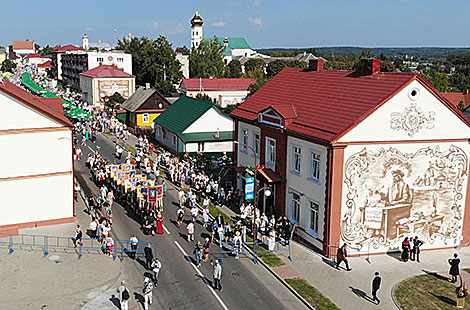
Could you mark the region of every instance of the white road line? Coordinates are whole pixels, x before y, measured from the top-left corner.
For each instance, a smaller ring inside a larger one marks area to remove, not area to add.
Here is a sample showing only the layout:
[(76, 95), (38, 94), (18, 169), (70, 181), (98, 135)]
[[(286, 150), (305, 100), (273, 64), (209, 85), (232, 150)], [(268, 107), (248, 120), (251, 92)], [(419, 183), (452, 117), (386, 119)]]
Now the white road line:
[(171, 234), (167, 228), (166, 229), (165, 225), (162, 224), (164, 230), (167, 234)]
[[(224, 310), (229, 310), (217, 293), (210, 285), (206, 284), (206, 285), (210, 290), (219, 302)], [(175, 240), (174, 242), (183, 254), (183, 255), (188, 256), (188, 255), (177, 241)], [(193, 267), (199, 275), (201, 277), (205, 277), (202, 273), (195, 265), (191, 263), (191, 267), (192, 265)]]
[(87, 146), (89, 150), (90, 149), (94, 154), (96, 152), (91, 148), (89, 147), (91, 146)]

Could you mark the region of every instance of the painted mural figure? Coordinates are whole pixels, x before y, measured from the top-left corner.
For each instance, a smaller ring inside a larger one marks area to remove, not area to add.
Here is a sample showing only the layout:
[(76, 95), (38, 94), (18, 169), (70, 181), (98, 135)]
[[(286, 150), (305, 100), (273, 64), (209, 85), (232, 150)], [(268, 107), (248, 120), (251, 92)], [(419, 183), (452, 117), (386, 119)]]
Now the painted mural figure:
[(392, 171), (393, 182), (386, 192), (381, 191), (376, 189), (376, 193), (381, 196), (381, 201), (384, 201), (386, 206), (390, 205), (405, 204), (411, 203), (411, 194), (410, 190), (409, 185), (404, 182), (403, 179), (404, 173), (400, 170), (396, 170)]

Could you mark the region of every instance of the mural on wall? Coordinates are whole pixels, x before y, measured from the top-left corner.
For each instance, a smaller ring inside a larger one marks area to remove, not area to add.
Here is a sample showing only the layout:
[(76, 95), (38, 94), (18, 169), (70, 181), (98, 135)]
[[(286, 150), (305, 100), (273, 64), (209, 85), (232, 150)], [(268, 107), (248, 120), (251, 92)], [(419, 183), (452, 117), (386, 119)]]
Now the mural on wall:
[(345, 211), (343, 211), (341, 227), (341, 241), (360, 247), (370, 243), (370, 250), (382, 248), (399, 248), (404, 237), (418, 236), (424, 242), (431, 245), (438, 241), (443, 246), (450, 245), (458, 239), (461, 232), (465, 202), (464, 198), (467, 175), (468, 157), (462, 149), (451, 144), (447, 150), (441, 150), (439, 146), (421, 148), (413, 153), (404, 153), (396, 148), (382, 148), (375, 152), (366, 148), (350, 156), (345, 163), (344, 181), (346, 192)]
[(128, 80), (104, 80), (102, 81), (98, 81), (99, 98), (110, 97), (116, 92), (120, 93), (122, 97), (126, 99), (129, 98), (130, 81)]
[(414, 134), (425, 128), (430, 129), (434, 128), (435, 114), (437, 114), (433, 111), (429, 111), (423, 112), (421, 108), (417, 106), (417, 102), (411, 102), (410, 107), (406, 108), (404, 112), (395, 112), (391, 113), (390, 118), (390, 128), (396, 130), (405, 130), (411, 138)]

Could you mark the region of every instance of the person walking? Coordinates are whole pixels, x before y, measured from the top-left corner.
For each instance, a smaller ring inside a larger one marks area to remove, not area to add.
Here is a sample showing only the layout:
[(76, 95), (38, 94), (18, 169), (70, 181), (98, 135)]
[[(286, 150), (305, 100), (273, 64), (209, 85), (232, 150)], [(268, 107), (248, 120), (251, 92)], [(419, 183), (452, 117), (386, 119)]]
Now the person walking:
[(123, 310), (128, 310), (128, 302), (130, 298), (130, 294), (125, 281), (121, 281), (121, 285), (117, 288), (117, 292), (119, 296), (120, 304), (120, 309)]
[(217, 259), (213, 265), (213, 271), (214, 289), (218, 290), (217, 289), (221, 292), (222, 290), (221, 281), (222, 267), (220, 264), (219, 260)]
[(377, 296), (377, 292), (380, 288), (381, 284), (381, 277), (379, 276), (379, 272), (375, 272), (375, 276), (372, 282), (372, 291), (373, 301), (376, 301), (378, 306), (379, 303), (380, 305), (380, 301), (378, 297)]
[(134, 235), (130, 238), (131, 252), (131, 258), (134, 259), (135, 259), (137, 249), (139, 240), (138, 239), (136, 236), (136, 234), (132, 234)]
[(184, 210), (182, 205), (181, 204), (177, 211), (177, 216), (178, 228), (181, 228), (183, 220), (184, 214)]
[(153, 260), (153, 252), (151, 246), (150, 248), (150, 243), (147, 243), (144, 249), (144, 252), (146, 260), (147, 269), (151, 270), (151, 264)]
[(202, 246), (200, 241), (197, 241), (197, 242), (194, 249), (193, 253), (195, 254), (196, 266), (197, 267), (199, 268), (201, 266), (202, 258)]
[(413, 247), (411, 253), (411, 258), (409, 258), (413, 261), (416, 259), (417, 262), (420, 262), (419, 256), (420, 254), (420, 247), (423, 243), (422, 241), (418, 239), (418, 236), (414, 236), (416, 237), (412, 240), (412, 243)]
[(193, 206), (192, 207), (190, 211), (192, 218), (193, 223), (197, 224), (196, 223), (198, 218), (198, 213), (199, 213), (198, 209), (195, 205)]
[(73, 243), (75, 247), (75, 249), (78, 245), (82, 245), (82, 232), (80, 226), (81, 225), (76, 225), (76, 230), (75, 228), (76, 234), (75, 238), (72, 238)]
[(209, 238), (206, 238), (204, 244), (203, 243), (204, 255), (204, 260), (202, 261), (206, 262), (209, 258), (210, 248), (210, 242)]
[(191, 222), (187, 225), (187, 229), (188, 237), (187, 235), (188, 242), (193, 241), (194, 241), (194, 224), (195, 223)]
[(451, 266), (449, 272), (449, 273), (452, 277), (451, 283), (455, 283), (457, 282), (457, 276), (459, 276), (459, 268), (460, 260), (457, 253), (454, 253), (454, 257), (453, 259), (449, 259), (448, 261)]
[(153, 284), (147, 276), (144, 280), (143, 292), (144, 294), (144, 309), (147, 310), (152, 303), (152, 298)]
[(154, 281), (155, 285), (157, 285), (159, 272), (160, 272), (162, 265), (158, 258), (156, 258), (152, 263), (152, 269), (154, 273)]
[(340, 269), (339, 268), (340, 263), (344, 261), (346, 266), (346, 270), (349, 271), (353, 270), (349, 268), (349, 266), (347, 258), (347, 249), (346, 251), (347, 246), (348, 245), (344, 244), (337, 250), (336, 263), (336, 269)]

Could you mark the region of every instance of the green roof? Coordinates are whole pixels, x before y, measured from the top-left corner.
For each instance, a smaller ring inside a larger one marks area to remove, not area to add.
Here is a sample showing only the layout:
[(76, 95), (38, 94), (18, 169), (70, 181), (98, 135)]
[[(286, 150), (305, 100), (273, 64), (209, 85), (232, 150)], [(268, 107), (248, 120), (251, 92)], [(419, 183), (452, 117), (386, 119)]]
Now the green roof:
[[(239, 38), (229, 37), (228, 40), (228, 46), (222, 51), (223, 55), (232, 55), (231, 50), (234, 49), (251, 49), (251, 48), (248, 44), (244, 38)], [(217, 38), (222, 47), (223, 45), (224, 47), (224, 42), (225, 38)], [(213, 38), (206, 38), (203, 40), (213, 40)]]
[(205, 113), (215, 105), (206, 101), (183, 96), (177, 100), (153, 121), (181, 137), (183, 131), (187, 128)]

